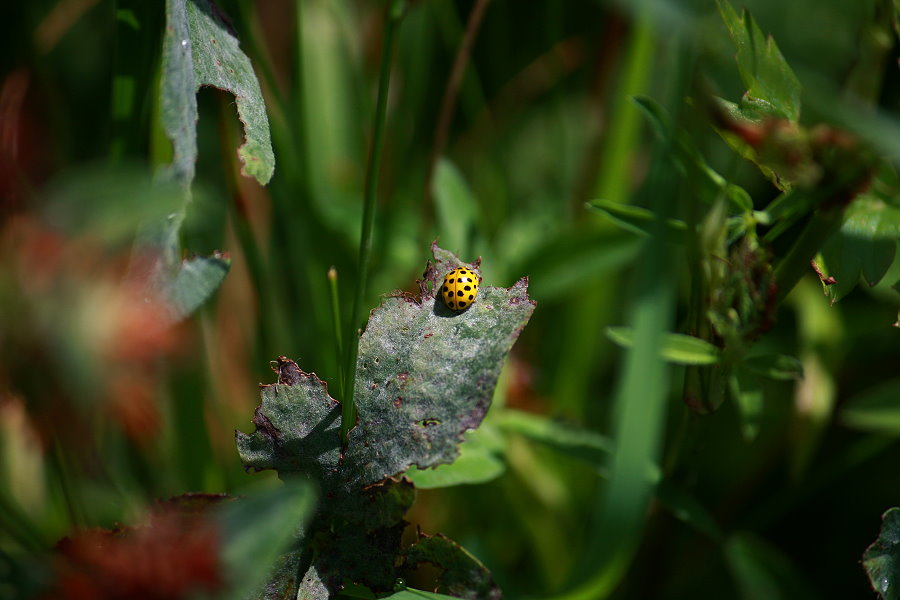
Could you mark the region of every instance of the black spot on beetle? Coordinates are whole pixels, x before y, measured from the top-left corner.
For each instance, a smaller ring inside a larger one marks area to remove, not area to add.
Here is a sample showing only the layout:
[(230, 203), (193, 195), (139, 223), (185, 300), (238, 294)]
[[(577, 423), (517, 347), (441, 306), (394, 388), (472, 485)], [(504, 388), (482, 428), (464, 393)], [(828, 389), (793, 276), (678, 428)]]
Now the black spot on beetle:
[(466, 306), (466, 302), (464, 301), (460, 301), (459, 304), (459, 308), (461, 309), (465, 307)]

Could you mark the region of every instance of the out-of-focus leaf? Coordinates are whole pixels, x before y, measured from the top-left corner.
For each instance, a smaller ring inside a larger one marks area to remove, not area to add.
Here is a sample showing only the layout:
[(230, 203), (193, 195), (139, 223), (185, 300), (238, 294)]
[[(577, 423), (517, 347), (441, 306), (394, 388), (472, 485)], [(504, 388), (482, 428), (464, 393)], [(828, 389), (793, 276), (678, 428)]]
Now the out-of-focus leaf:
[(337, 598), (342, 599), (351, 598), (363, 600), (376, 600), (376, 596), (372, 591), (365, 587), (350, 583), (347, 583)]
[(764, 355), (758, 355), (745, 358), (742, 364), (748, 371), (761, 376), (776, 380), (795, 380), (803, 377), (803, 370), (801, 361), (795, 357), (781, 354), (766, 354)]
[(479, 206), (468, 185), (457, 167), (449, 159), (442, 157), (437, 164), (432, 187), (432, 193), (435, 201), (439, 236), (442, 244), (456, 253), (464, 255), (468, 254), (469, 247), (479, 219)]
[(461, 264), (455, 256), (433, 245), (435, 264), (428, 267), (422, 286), (422, 296), (418, 299), (407, 296), (389, 297), (372, 314), (360, 340), (356, 389), (358, 420), (341, 458), (338, 441), (339, 404), (328, 395), (324, 384), (313, 375), (303, 373), (292, 361), (280, 360), (278, 384), (262, 387), (262, 402), (255, 417), (256, 431), (250, 435), (237, 432), (237, 444), (246, 467), (277, 469), (280, 473), (303, 472), (323, 481), (324, 488), (358, 489), (403, 472), (415, 463), (420, 469), (454, 461), (463, 432), (478, 427), (486, 412), (504, 359), (535, 308), (527, 296), (527, 280), (523, 279), (509, 289), (481, 286), (477, 301), (466, 312), (454, 313), (433, 296), (446, 271)]
[(729, 379), (729, 390), (738, 407), (741, 418), (741, 429), (745, 439), (750, 440), (754, 439), (758, 433), (763, 406), (764, 395), (761, 387), (755, 377), (747, 374), (743, 368), (739, 368)]
[(900, 600), (900, 508), (894, 507), (885, 512), (882, 517), (882, 526), (876, 541), (866, 549), (862, 561), (872, 587), (884, 600)]
[[(717, 347), (702, 339), (683, 334), (667, 333), (664, 338), (662, 346), (659, 350), (660, 356), (667, 361), (678, 364), (693, 365), (705, 365), (718, 363), (720, 356), (720, 351)], [(616, 344), (624, 348), (631, 348), (634, 343), (634, 333), (630, 327), (607, 327), (606, 331), (607, 337)]]
[(384, 597), (380, 600), (420, 600), (424, 599), (429, 600), (454, 600), (456, 596), (451, 596), (409, 588), (408, 588)]
[(673, 126), (661, 106), (649, 97), (639, 97), (634, 99), (650, 122), (658, 138), (664, 140), (674, 134), (676, 144), (672, 145), (673, 157), (691, 182), (704, 191), (703, 199), (712, 203), (720, 194), (728, 199), (738, 212), (745, 213), (753, 211), (753, 202), (748, 193), (741, 187), (727, 182), (724, 178), (707, 164), (686, 131), (680, 129), (671, 133)]
[(242, 599), (255, 592), (255, 598), (269, 598), (260, 588), (274, 570), (282, 583), (288, 577), (285, 587), (292, 590), (291, 583), (296, 586), (296, 570), (281, 569), (278, 562), (285, 551), (301, 534), (302, 530), (312, 515), (315, 507), (316, 495), (313, 486), (307, 482), (298, 480), (245, 497), (225, 505), (219, 512), (222, 534), (222, 562), (231, 584), (229, 598)]
[(748, 90), (747, 94), (754, 99), (767, 103), (773, 113), (795, 122), (799, 120), (801, 87), (798, 79), (785, 60), (771, 36), (765, 36), (755, 21), (745, 9), (740, 16), (726, 0), (717, 0), (720, 14), (737, 49), (736, 58), (741, 78)]
[(814, 599), (815, 597), (809, 584), (803, 577), (800, 570), (783, 554), (774, 546), (763, 539), (747, 532), (740, 532), (731, 536), (724, 546), (725, 559), (737, 585), (742, 600)]
[(527, 268), (530, 276), (529, 294), (539, 301), (554, 300), (584, 288), (585, 282), (601, 278), (631, 262), (637, 254), (643, 242), (642, 238), (628, 231), (611, 231), (583, 233), (569, 230), (561, 233), (544, 244), (536, 247), (534, 253), (528, 256), (521, 268)]
[[(643, 236), (652, 235), (656, 226), (657, 217), (653, 212), (637, 206), (621, 204), (599, 199), (590, 202), (587, 206), (604, 214), (616, 224), (626, 230)], [(685, 222), (674, 219), (667, 219), (665, 223), (667, 239), (680, 243), (684, 242), (687, 229)]]
[(175, 320), (180, 320), (190, 315), (209, 299), (221, 284), (230, 268), (231, 260), (226, 254), (216, 253), (208, 257), (195, 257), (184, 261), (173, 282), (168, 296)]
[(900, 379), (893, 379), (870, 388), (849, 399), (840, 411), (840, 421), (846, 426), (856, 429), (893, 435), (900, 435)]
[(716, 541), (722, 540), (724, 536), (722, 531), (709, 511), (692, 495), (682, 488), (664, 480), (659, 483), (656, 490), (656, 495), (662, 504), (672, 512), (675, 517)]
[(442, 569), (437, 578), (437, 589), (458, 598), (470, 600), (499, 600), (502, 596), (490, 573), (481, 562), (456, 543), (443, 535), (438, 534), (434, 536), (422, 536), (404, 552), (405, 568), (411, 571), (419, 564), (428, 563)]
[(240, 50), (236, 36), (218, 7), (207, 0), (167, 0), (166, 9), (167, 25), (164, 39), (161, 90), (161, 118), (163, 126), (174, 147), (174, 159), (165, 172), (167, 177), (189, 184), (193, 177), (197, 155), (196, 124), (198, 117), (196, 94), (201, 86), (211, 86), (232, 93), (240, 119), (244, 127), (245, 142), (238, 150), (244, 174), (266, 185), (274, 170), (274, 161), (265, 106), (257, 79), (247, 56)]
[(147, 286), (174, 305), (176, 315), (184, 316), (209, 297), (221, 281), (221, 269), (217, 270), (214, 257), (203, 267), (201, 280), (196, 280), (194, 266), (185, 267), (180, 260), (179, 234), (191, 196), (190, 187), (194, 177), (197, 152), (196, 126), (198, 119), (196, 94), (201, 86), (212, 86), (235, 95), (235, 103), (244, 131), (244, 142), (237, 151), (242, 164), (242, 173), (266, 185), (274, 172), (274, 160), (266, 111), (259, 85), (248, 58), (240, 49), (233, 30), (219, 8), (209, 0), (166, 0), (166, 27), (163, 41), (159, 104), (160, 123), (173, 148), (172, 162), (159, 170), (159, 181), (176, 183), (181, 189), (179, 206), (160, 218), (149, 220), (143, 225), (137, 240), (142, 253), (156, 256), (152, 265), (141, 265), (139, 276), (147, 281)]
[(460, 446), (459, 456), (453, 463), (440, 465), (429, 469), (419, 469), (414, 465), (405, 473), (419, 489), (427, 489), (456, 486), (455, 485), (484, 483), (500, 476), (505, 472), (506, 466), (501, 457), (504, 441), (501, 435), (486, 423), (477, 429), (466, 433), (464, 442)]
[(856, 200), (847, 208), (841, 229), (829, 239), (822, 250), (828, 274), (836, 279), (836, 283), (826, 288), (833, 301), (840, 300), (855, 287), (861, 274), (871, 287), (878, 283), (885, 274), (892, 263), (896, 253), (897, 241), (900, 237), (900, 208), (887, 203), (872, 195), (863, 195)]
[[(771, 181), (777, 188), (785, 192), (790, 190), (791, 186), (789, 182), (783, 180), (770, 166), (761, 161), (756, 149), (743, 138), (730, 131), (717, 127), (717, 131), (722, 138), (739, 156), (756, 164), (765, 177)], [(763, 120), (756, 112), (722, 98), (717, 97), (713, 99), (716, 107), (735, 122), (755, 126), (762, 126)]]
[(181, 207), (180, 188), (172, 182), (153, 181), (151, 175), (145, 167), (124, 165), (117, 167), (98, 165), (81, 167), (76, 171), (70, 171), (56, 178), (46, 191), (46, 201), (42, 207), (42, 215), (48, 224), (59, 230), (75, 236), (87, 236), (112, 244), (132, 244), (136, 230), (143, 221), (161, 221)]
[(557, 450), (596, 465), (603, 464), (612, 448), (612, 442), (604, 435), (578, 426), (555, 421), (543, 416), (510, 409), (502, 409), (493, 418), (502, 431), (519, 434), (532, 440), (549, 445)]

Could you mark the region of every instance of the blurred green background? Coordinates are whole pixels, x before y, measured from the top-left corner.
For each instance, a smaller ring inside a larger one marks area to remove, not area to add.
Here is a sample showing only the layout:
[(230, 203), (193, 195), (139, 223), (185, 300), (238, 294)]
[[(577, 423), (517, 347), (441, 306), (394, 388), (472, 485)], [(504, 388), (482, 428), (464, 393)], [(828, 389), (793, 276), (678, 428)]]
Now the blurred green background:
[[(0, 104), (0, 548), (8, 559), (48, 548), (74, 527), (135, 522), (153, 500), (191, 491), (238, 493), (274, 482), (273, 473), (244, 474), (234, 446), (233, 431), (249, 429), (260, 383), (274, 381), (268, 362), (284, 354), (337, 389), (338, 367), (327, 270), (336, 267), (345, 321), (353, 298), (366, 162), (371, 133), (386, 3), (366, 0), (220, 1), (260, 79), (268, 109), (276, 161), (275, 175), (267, 188), (240, 176), (236, 152), (242, 136), (232, 95), (206, 88), (199, 93), (197, 177), (181, 240), (186, 255), (228, 251), (233, 268), (212, 300), (175, 331), (154, 332), (128, 311), (120, 286), (138, 224), (171, 210), (173, 190), (151, 184), (152, 173), (172, 158), (158, 121), (159, 56), (165, 19), (163, 2), (40, 0), (5, 7)], [(684, 128), (712, 167), (749, 192), (759, 210), (778, 194), (753, 164), (735, 157), (711, 126), (702, 99), (711, 93), (736, 101), (744, 92), (727, 34), (713, 1), (604, 2), (419, 0), (410, 3), (399, 30), (388, 105), (366, 312), (393, 290), (415, 291), (433, 239), (468, 262), (480, 256), (485, 285), (508, 287), (525, 275), (537, 308), (506, 365), (496, 402), (608, 434), (622, 351), (605, 337), (605, 327), (625, 323), (635, 296), (639, 240), (584, 204), (592, 199), (670, 207), (673, 214), (694, 188), (685, 176), (650, 185), (659, 145), (631, 97), (652, 97)], [(738, 411), (729, 399), (714, 414), (692, 417), (680, 398), (683, 370), (672, 369), (660, 447), (682, 444), (674, 477), (714, 519), (723, 537), (704, 535), (660, 501), (651, 502), (635, 558), (613, 598), (859, 598), (871, 595), (859, 557), (876, 536), (882, 511), (899, 503), (897, 431), (846, 426), (839, 413), (848, 398), (898, 377), (897, 293), (889, 286), (900, 278), (896, 263), (881, 286), (862, 286), (831, 306), (811, 271), (793, 292), (758, 347), (800, 358), (806, 378), (765, 384), (758, 436), (744, 437)], [(599, 467), (510, 434), (503, 475), (485, 484), (421, 491), (409, 521), (457, 540), (487, 565), (509, 598), (555, 596), (588, 576), (602, 481)], [(780, 2), (758, 0), (742, 3), (776, 42), (804, 85), (802, 122), (883, 118), (891, 125), (873, 136), (894, 134), (900, 91), (893, 3), (877, 0)], [(690, 289), (685, 263), (673, 260), (676, 298), (672, 330), (679, 331)], [(472, 51), (457, 85), (452, 83), (453, 64), (467, 39)]]

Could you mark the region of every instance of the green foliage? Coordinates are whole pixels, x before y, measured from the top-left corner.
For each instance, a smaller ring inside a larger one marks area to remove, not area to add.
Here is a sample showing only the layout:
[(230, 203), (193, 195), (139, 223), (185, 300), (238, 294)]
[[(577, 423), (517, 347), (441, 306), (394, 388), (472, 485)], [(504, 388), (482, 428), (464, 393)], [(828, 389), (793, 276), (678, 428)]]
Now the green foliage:
[(442, 233), (441, 243), (459, 255), (467, 255), (477, 229), (479, 212), (477, 202), (457, 167), (447, 159), (442, 157), (437, 163), (432, 192), (434, 196), (439, 229)]
[(765, 37), (762, 31), (746, 10), (739, 16), (730, 3), (726, 0), (717, 0), (719, 11), (733, 42), (737, 49), (736, 61), (743, 82), (747, 89), (744, 102), (755, 110), (766, 114), (780, 116), (794, 122), (798, 121), (800, 114), (801, 86), (796, 76), (785, 60), (772, 37)]
[(891, 508), (882, 515), (882, 526), (877, 539), (872, 545), (867, 548), (863, 556), (863, 565), (868, 575), (871, 586), (880, 595), (883, 600), (895, 600), (900, 597), (900, 587), (898, 583), (900, 579), (900, 508)]
[(233, 93), (246, 138), (238, 152), (243, 164), (242, 172), (264, 184), (268, 183), (274, 171), (274, 158), (270, 139), (268, 119), (259, 85), (248, 58), (238, 47), (238, 41), (219, 8), (207, 0), (168, 0), (166, 4), (167, 24), (163, 48), (160, 118), (162, 125), (173, 145), (174, 162), (166, 168), (165, 176), (189, 185), (194, 176), (194, 166), (197, 159), (196, 125), (198, 118), (196, 95), (201, 86), (211, 86)]
[(741, 599), (752, 600), (791, 598), (811, 599), (817, 597), (810, 590), (807, 582), (797, 574), (796, 568), (791, 561), (770, 544), (757, 536), (744, 532), (739, 532), (732, 535), (725, 545), (724, 551), (728, 566), (737, 583)]
[(190, 187), (193, 180), (198, 153), (196, 128), (198, 112), (196, 95), (202, 86), (211, 86), (234, 94), (238, 114), (244, 127), (245, 141), (238, 150), (243, 174), (266, 185), (274, 173), (274, 160), (265, 105), (259, 86), (248, 57), (238, 48), (238, 41), (218, 8), (207, 0), (167, 0), (165, 37), (163, 41), (159, 107), (160, 125), (172, 144), (173, 161), (160, 170), (160, 180), (176, 182), (183, 190), (181, 206), (164, 217), (146, 222), (141, 244), (146, 250), (160, 253), (150, 284), (171, 304), (174, 320), (181, 320), (199, 307), (218, 289), (230, 265), (219, 256), (192, 259), (183, 263), (178, 260), (179, 248), (178, 236), (190, 201)]
[[(328, 395), (325, 384), (283, 356), (277, 363), (278, 383), (262, 387), (262, 402), (253, 420), (257, 430), (249, 435), (237, 431), (236, 438), (242, 460), (248, 469), (275, 469), (283, 479), (298, 474), (316, 481), (329, 502), (320, 507), (321, 526), (306, 536), (306, 544), (318, 557), (314, 563), (317, 581), (305, 589), (310, 598), (325, 598), (345, 579), (383, 590), (394, 578), (403, 515), (412, 503), (412, 486), (407, 479), (395, 480), (414, 465), (420, 470), (455, 461), (464, 432), (478, 427), (487, 411), (505, 357), (535, 308), (528, 298), (525, 278), (509, 289), (481, 286), (477, 301), (462, 314), (450, 310), (435, 296), (447, 271), (462, 264), (456, 256), (432, 244), (434, 262), (427, 265), (418, 298), (406, 295), (388, 297), (372, 314), (359, 342), (356, 388), (357, 420), (343, 449), (338, 434), (340, 404)], [(481, 598), (481, 586), (472, 587), (455, 563), (465, 551), (428, 540), (406, 553), (406, 569), (426, 560), (446, 569), (440, 584), (456, 591), (468, 589)], [(496, 468), (473, 475), (463, 462), (464, 477), (477, 480), (496, 475)], [(410, 490), (398, 499), (395, 490)], [(324, 528), (331, 528), (327, 543)], [(370, 553), (372, 561), (360, 559)], [(372, 490), (391, 490), (384, 494)]]
[(505, 448), (504, 440), (494, 428), (485, 423), (476, 430), (467, 432), (464, 441), (460, 446), (459, 455), (452, 463), (440, 465), (427, 469), (420, 469), (413, 465), (406, 473), (418, 489), (425, 489), (447, 487), (465, 484), (476, 484), (488, 482), (502, 475), (507, 468), (501, 456)]
[(231, 266), (231, 262), (229, 256), (217, 253), (209, 257), (195, 257), (184, 261), (173, 282), (167, 295), (174, 311), (173, 318), (177, 320), (182, 320), (191, 314), (210, 298), (219, 287)]
[[(868, 594), (864, 571), (884, 598), (896, 587), (896, 508), (859, 566), (859, 538), (885, 506), (896, 506), (896, 331), (889, 326), (900, 308), (896, 2), (827, 0), (629, 3), (534, 1), (524, 11), (516, 3), (180, 0), (71, 6), (42, 0), (10, 5), (0, 92), (0, 547), (0, 595), (67, 598), (69, 558), (119, 592), (126, 577), (144, 576), (155, 592), (164, 583), (191, 584), (163, 560), (189, 547), (187, 525), (154, 539), (141, 516), (168, 505), (191, 512), (216, 535), (178, 564), (207, 564), (216, 597), (412, 599), (517, 597), (592, 600), (607, 598), (856, 598)], [(475, 306), (454, 314), (433, 298), (444, 273), (462, 261), (470, 258), (484, 283)], [(437, 237), (442, 248), (422, 274), (422, 249)], [(88, 542), (89, 552), (67, 556), (62, 537)], [(256, 389), (274, 356), (277, 382)], [(104, 545), (114, 539), (147, 540), (149, 547)]]
[(847, 210), (840, 230), (830, 238), (822, 250), (825, 266), (829, 275), (835, 278), (836, 282), (825, 289), (834, 302), (839, 300), (853, 289), (861, 276), (870, 287), (877, 285), (894, 261), (900, 232), (900, 208), (890, 205), (880, 198), (868, 194), (855, 200)]
[(267, 597), (262, 593), (274, 565), (277, 572), (281, 555), (292, 545), (303, 530), (314, 513), (316, 496), (313, 486), (307, 482), (294, 481), (287, 485), (263, 491), (224, 505), (218, 515), (221, 525), (223, 542), (221, 559), (228, 573), (230, 598), (238, 599), (251, 597), (262, 598)]

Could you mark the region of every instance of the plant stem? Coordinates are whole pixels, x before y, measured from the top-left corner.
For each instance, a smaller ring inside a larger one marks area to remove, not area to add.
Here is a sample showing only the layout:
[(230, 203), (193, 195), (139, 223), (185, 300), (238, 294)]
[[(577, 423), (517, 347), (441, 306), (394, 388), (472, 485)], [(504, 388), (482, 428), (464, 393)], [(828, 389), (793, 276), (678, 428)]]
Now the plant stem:
[(329, 270), (327, 275), (329, 282), (329, 286), (337, 352), (337, 360), (340, 398), (345, 398), (345, 393), (344, 367), (342, 360), (344, 355), (343, 330), (341, 323), (338, 282), (338, 274), (336, 269), (333, 265)]
[(342, 399), (342, 416), (340, 432), (342, 445), (346, 447), (349, 432), (356, 420), (356, 409), (354, 401), (354, 386), (359, 339), (356, 333), (360, 319), (360, 314), (365, 297), (372, 243), (372, 237), (378, 176), (386, 116), (386, 109), (392, 59), (395, 43), (397, 27), (405, 10), (406, 0), (394, 0), (391, 4), (385, 24), (373, 134), (367, 165), (364, 195), (364, 206), (358, 262), (356, 291), (350, 321), (351, 332), (347, 339), (347, 359), (345, 365), (344, 397)]

